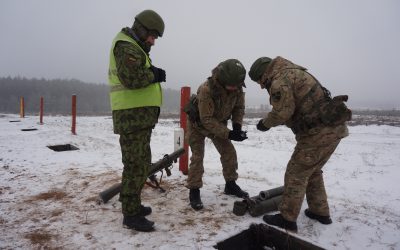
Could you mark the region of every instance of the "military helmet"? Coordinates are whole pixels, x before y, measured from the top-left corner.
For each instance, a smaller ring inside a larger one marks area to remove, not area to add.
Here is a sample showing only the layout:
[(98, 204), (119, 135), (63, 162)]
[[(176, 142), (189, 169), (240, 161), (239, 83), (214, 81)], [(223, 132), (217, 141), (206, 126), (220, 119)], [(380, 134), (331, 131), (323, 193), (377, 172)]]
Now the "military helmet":
[(265, 73), (267, 67), (273, 59), (266, 57), (261, 57), (257, 59), (252, 65), (249, 72), (249, 77), (254, 81), (259, 81), (264, 73)]
[(244, 86), (244, 82), (246, 75), (246, 70), (240, 61), (236, 59), (229, 59), (220, 63), (217, 67), (217, 78), (218, 80), (222, 85), (237, 86), (239, 87)]
[(164, 27), (164, 22), (160, 15), (155, 12), (156, 11), (150, 10), (145, 10), (136, 15), (135, 20), (136, 21), (140, 22), (148, 31), (156, 31), (161, 38), (163, 34), (165, 26)]

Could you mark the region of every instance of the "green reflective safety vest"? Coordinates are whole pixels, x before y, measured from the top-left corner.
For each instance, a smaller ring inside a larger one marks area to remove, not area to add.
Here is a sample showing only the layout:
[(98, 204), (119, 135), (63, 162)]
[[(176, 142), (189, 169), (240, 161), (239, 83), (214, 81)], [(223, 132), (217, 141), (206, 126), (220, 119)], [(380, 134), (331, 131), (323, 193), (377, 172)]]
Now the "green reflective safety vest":
[(145, 68), (150, 68), (151, 63), (149, 57), (142, 49), (136, 41), (122, 32), (119, 32), (113, 41), (110, 53), (110, 57), (108, 77), (109, 81), (110, 89), (110, 102), (112, 110), (120, 110), (140, 107), (153, 106), (161, 107), (162, 103), (162, 91), (160, 83), (151, 84), (146, 87), (138, 89), (130, 89), (123, 86), (119, 80), (118, 75), (114, 53), (114, 47), (118, 41), (124, 41), (129, 42), (133, 45), (139, 48), (143, 52), (146, 57), (146, 61)]

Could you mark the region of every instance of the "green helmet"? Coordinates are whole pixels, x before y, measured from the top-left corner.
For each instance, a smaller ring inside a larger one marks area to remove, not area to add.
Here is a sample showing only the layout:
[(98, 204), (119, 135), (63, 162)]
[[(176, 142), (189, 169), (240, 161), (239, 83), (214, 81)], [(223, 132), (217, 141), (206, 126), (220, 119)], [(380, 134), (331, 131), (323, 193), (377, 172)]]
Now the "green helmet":
[(165, 26), (164, 27), (164, 22), (160, 15), (155, 12), (156, 11), (150, 10), (145, 10), (136, 15), (135, 20), (139, 21), (147, 30), (151, 31), (153, 30), (157, 32), (160, 37), (163, 35)]
[(246, 70), (240, 61), (236, 59), (228, 59), (228, 60), (221, 62), (217, 67), (217, 78), (220, 83), (224, 85), (235, 86), (242, 87), (240, 86), (245, 86), (244, 82), (246, 75)]
[(249, 72), (249, 77), (254, 81), (259, 81), (264, 73), (265, 73), (267, 67), (273, 59), (266, 57), (261, 57), (257, 59), (252, 65)]

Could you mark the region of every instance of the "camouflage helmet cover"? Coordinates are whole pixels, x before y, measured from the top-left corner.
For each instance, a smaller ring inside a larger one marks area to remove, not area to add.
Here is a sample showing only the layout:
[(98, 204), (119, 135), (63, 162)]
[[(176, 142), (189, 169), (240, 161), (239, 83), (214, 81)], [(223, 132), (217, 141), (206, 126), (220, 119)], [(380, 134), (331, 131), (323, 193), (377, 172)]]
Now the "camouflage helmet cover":
[(240, 87), (245, 85), (244, 81), (246, 76), (246, 70), (243, 65), (239, 60), (235, 59), (229, 59), (220, 63), (217, 67), (217, 78), (219, 82), (223, 85), (236, 86)]
[(161, 38), (163, 34), (165, 26), (163, 20), (159, 14), (152, 10), (145, 10), (136, 15), (135, 20), (135, 21), (139, 21), (147, 30), (152, 31), (156, 31)]
[(249, 77), (254, 81), (259, 81), (266, 70), (267, 67), (273, 59), (266, 57), (261, 57), (257, 59), (252, 65), (249, 72)]

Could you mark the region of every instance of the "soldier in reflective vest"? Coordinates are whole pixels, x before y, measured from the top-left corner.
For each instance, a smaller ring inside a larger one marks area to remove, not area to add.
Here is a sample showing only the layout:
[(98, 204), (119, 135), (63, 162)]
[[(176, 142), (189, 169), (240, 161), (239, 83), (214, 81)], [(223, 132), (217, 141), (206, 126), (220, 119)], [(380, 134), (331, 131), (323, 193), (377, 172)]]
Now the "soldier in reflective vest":
[(140, 231), (152, 231), (155, 223), (145, 218), (152, 212), (151, 208), (141, 205), (141, 191), (147, 178), (147, 172), (151, 162), (151, 155), (150, 142), (152, 130), (158, 121), (162, 99), (162, 91), (160, 82), (166, 82), (166, 75), (164, 70), (153, 65), (149, 57), (150, 50), (158, 37), (162, 37), (164, 30), (164, 23), (161, 17), (153, 10), (146, 10), (136, 15), (133, 26), (124, 28), (117, 34), (112, 43), (110, 54), (109, 71), (108, 76), (110, 88), (110, 100), (112, 112), (114, 133), (120, 135), (120, 143), (124, 168), (122, 174), (122, 187), (119, 200), (122, 204), (123, 226)]

